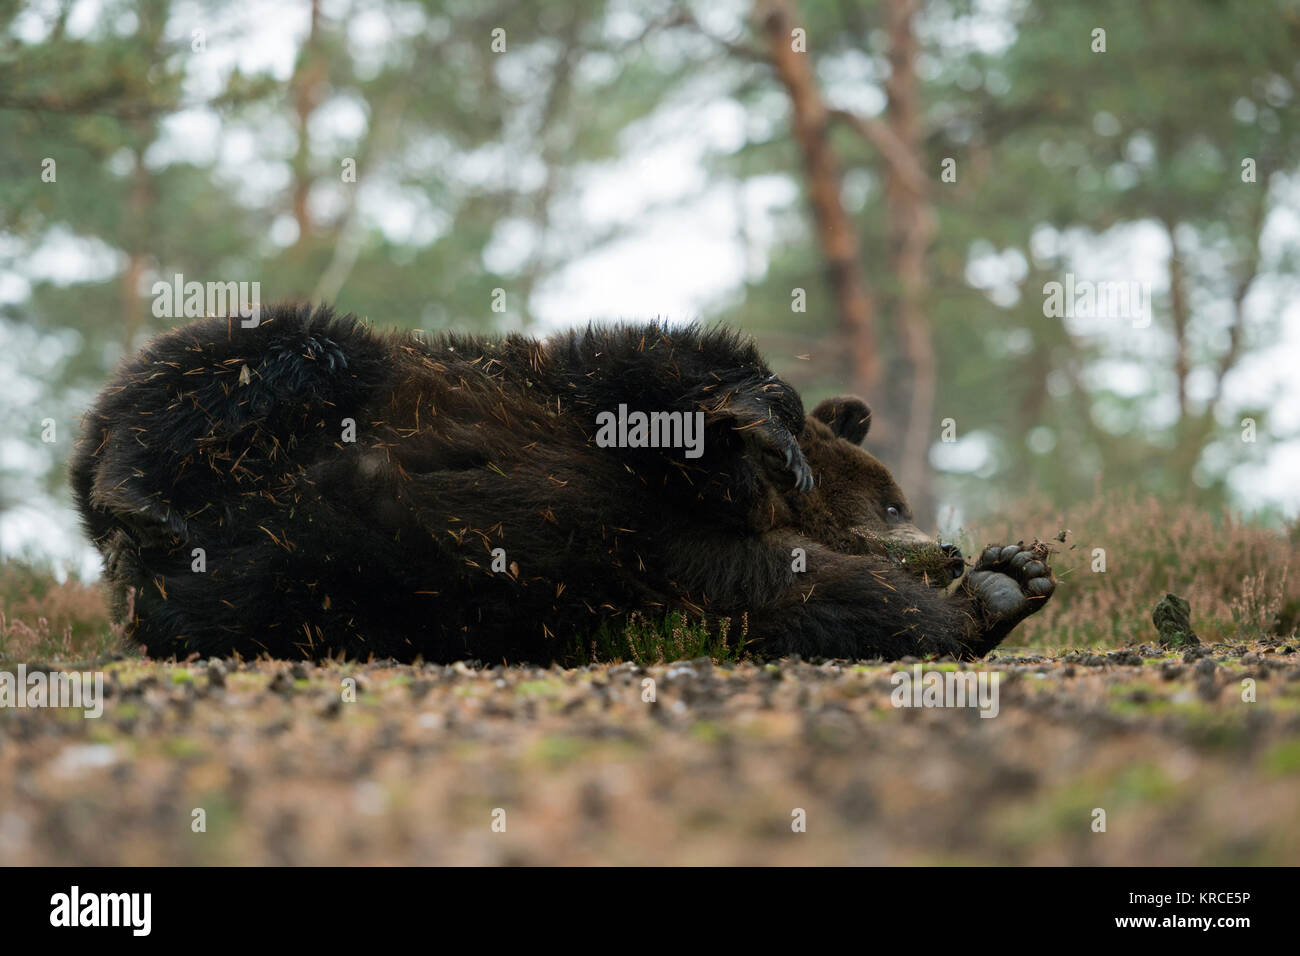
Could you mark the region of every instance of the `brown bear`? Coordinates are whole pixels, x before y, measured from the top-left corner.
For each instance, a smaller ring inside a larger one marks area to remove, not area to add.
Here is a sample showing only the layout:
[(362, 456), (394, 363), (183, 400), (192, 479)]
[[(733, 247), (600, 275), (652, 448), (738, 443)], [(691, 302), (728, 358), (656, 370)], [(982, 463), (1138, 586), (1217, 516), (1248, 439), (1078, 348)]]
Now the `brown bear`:
[(103, 554), (116, 614), (151, 657), (239, 655), (549, 662), (571, 639), (634, 613), (749, 617), (751, 648), (763, 654), (858, 658), (984, 654), (1052, 594), (1053, 582), (1043, 554), (1014, 547), (988, 549), (965, 575), (958, 555), (939, 556), (961, 581), (945, 589), (947, 574), (919, 574), (906, 562), (906, 550), (933, 545), (912, 523), (906, 500), (886, 469), (861, 447), (871, 414), (857, 398), (825, 401), (806, 417), (798, 393), (772, 373), (752, 343), (723, 328), (595, 325), (547, 338), (382, 333), (322, 307), (284, 306), (264, 310), (253, 328), (234, 318), (206, 318), (161, 335), (125, 364), (88, 413), (70, 476), (87, 532)]

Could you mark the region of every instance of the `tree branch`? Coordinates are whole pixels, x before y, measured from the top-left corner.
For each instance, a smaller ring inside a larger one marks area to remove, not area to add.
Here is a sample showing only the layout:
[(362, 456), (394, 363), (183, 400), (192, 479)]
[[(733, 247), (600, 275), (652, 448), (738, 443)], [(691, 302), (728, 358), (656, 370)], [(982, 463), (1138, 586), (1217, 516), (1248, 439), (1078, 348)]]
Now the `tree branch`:
[(924, 195), (926, 184), (925, 174), (916, 158), (888, 124), (873, 117), (864, 117), (841, 108), (829, 110), (830, 118), (844, 123), (881, 154), (891, 170), (914, 196)]

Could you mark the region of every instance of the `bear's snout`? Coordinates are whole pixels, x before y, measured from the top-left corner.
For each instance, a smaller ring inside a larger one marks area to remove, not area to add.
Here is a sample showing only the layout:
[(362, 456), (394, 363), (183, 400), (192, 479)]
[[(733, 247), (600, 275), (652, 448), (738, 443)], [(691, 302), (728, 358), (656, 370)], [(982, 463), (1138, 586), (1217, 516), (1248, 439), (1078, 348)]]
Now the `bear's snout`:
[(965, 566), (964, 557), (959, 547), (953, 544), (944, 544), (940, 543), (940, 550), (950, 559), (949, 572), (951, 579), (955, 580), (961, 577), (965, 571)]

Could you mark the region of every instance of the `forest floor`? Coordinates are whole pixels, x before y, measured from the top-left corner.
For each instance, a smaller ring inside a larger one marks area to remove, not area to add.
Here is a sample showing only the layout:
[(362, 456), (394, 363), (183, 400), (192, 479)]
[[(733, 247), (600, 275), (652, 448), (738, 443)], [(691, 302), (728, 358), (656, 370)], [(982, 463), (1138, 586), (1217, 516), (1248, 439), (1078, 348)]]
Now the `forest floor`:
[[(644, 668), (629, 664), (574, 669), (218, 661), (177, 664), (122, 657), (92, 665), (105, 674), (105, 711), (94, 720), (73, 709), (0, 708), (0, 864), (1293, 864), (1300, 860), (1300, 657), (1294, 644), (1276, 640), (1172, 652), (1150, 645), (1112, 652), (1004, 650), (971, 670), (998, 675), (995, 707), (895, 707), (900, 673), (916, 674), (911, 664), (681, 662)], [(928, 661), (922, 668), (943, 676), (966, 666)]]

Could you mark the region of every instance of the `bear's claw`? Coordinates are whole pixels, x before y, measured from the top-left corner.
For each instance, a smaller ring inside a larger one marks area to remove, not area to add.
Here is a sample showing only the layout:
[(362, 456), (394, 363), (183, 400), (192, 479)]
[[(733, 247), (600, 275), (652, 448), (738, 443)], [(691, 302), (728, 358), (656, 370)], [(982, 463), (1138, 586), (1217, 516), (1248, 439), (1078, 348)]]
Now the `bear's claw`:
[(755, 456), (770, 481), (780, 489), (785, 490), (792, 488), (802, 492), (811, 491), (814, 486), (813, 473), (794, 435), (786, 428), (774, 422), (747, 430), (745, 434)]
[(814, 486), (814, 479), (812, 471), (797, 443), (786, 450), (786, 469), (795, 475), (795, 487), (802, 492), (811, 491)]

